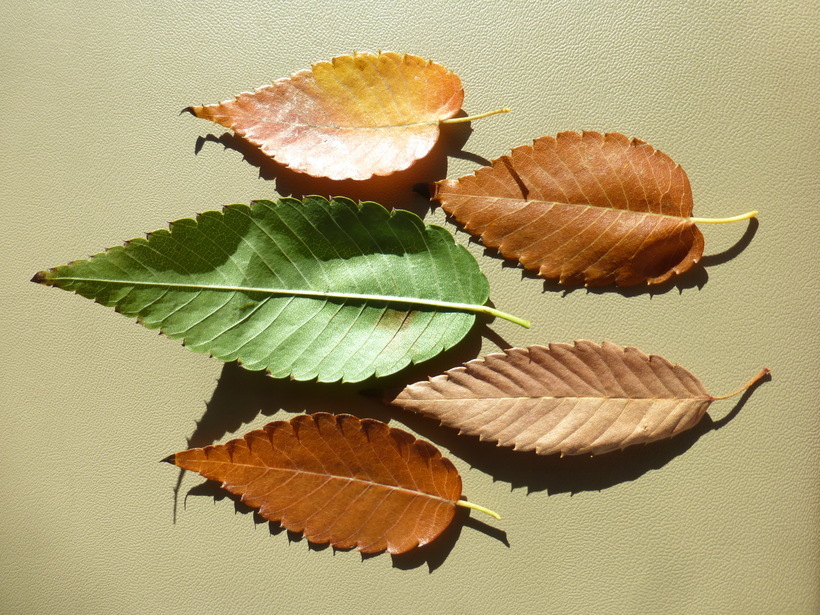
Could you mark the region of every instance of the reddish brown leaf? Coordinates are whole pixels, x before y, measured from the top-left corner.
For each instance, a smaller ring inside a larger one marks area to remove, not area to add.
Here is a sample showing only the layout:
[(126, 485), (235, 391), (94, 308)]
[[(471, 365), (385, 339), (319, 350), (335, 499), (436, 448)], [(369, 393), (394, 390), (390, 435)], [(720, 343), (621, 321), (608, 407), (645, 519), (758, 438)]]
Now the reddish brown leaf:
[(280, 163), (307, 174), (335, 179), (366, 179), (374, 175), (386, 175), (406, 168), (431, 150), (439, 135), (439, 122), (457, 114), (463, 101), (463, 89), (459, 78), (442, 66), (413, 55), (357, 53), (314, 64), (311, 70), (303, 70), (250, 93), (239, 94), (235, 100), (204, 106), (188, 107), (193, 114), (230, 128)]
[(505, 257), (518, 259), (524, 267), (563, 284), (595, 286), (613, 284), (623, 286), (660, 283), (691, 268), (702, 256), (704, 239), (691, 217), (693, 206), (691, 188), (685, 172), (667, 156), (642, 141), (615, 134), (562, 132), (555, 137), (541, 137), (530, 146), (521, 146), (470, 176), (436, 183), (433, 197), (471, 233), (481, 237), (486, 246), (498, 249)]
[[(634, 445), (671, 437), (696, 425), (714, 400), (732, 396), (713, 397), (693, 374), (657, 355), (647, 356), (633, 347), (621, 348), (605, 341), (601, 346), (587, 341), (512, 349), (469, 362), (442, 375), (406, 387), (391, 403), (433, 418), (464, 433), (520, 450), (533, 450), (539, 454), (600, 454)], [(769, 373), (766, 369), (733, 395), (744, 390)]]
[(461, 494), (461, 479), (455, 467), (430, 444), (378, 421), (350, 416), (319, 413), (271, 423), (225, 444), (192, 449), (171, 455), (166, 461), (216, 481), (247, 504), (258, 509), (263, 517), (296, 532), (302, 532), (313, 543), (328, 543), (339, 548), (354, 548), (367, 553), (384, 551), (397, 554), (432, 541), (448, 526), (454, 515), (455, 506)]

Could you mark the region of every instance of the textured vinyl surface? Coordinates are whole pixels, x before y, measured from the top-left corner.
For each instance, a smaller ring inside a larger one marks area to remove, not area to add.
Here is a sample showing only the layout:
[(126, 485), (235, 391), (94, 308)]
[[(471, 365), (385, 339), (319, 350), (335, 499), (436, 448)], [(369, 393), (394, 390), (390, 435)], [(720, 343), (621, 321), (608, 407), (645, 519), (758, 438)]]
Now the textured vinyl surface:
[[(815, 3), (790, 1), (664, 2), (333, 2), (100, 1), (0, 3), (0, 75), (7, 101), (0, 122), (0, 181), (3, 345), (0, 426), (0, 613), (31, 614), (282, 612), (319, 613), (815, 613), (820, 611), (820, 417), (818, 413), (818, 128), (817, 111), (820, 11)], [(703, 265), (653, 291), (564, 290), (519, 271), (458, 232), (489, 278), (494, 307), (533, 320), (530, 331), (496, 319), (445, 356), (390, 381), (401, 386), (501, 347), (587, 339), (634, 346), (687, 367), (716, 395), (731, 392), (766, 366), (773, 377), (741, 400), (716, 401), (700, 426), (667, 443), (590, 460), (524, 457), (456, 436), (425, 419), (389, 409), (347, 387), (273, 381), (195, 353), (81, 297), (29, 283), (32, 273), (86, 256), (194, 213), (279, 195), (336, 194), (410, 208), (453, 231), (457, 229), (408, 187), (465, 175), (517, 146), (566, 130), (614, 131), (644, 140), (683, 166), (691, 182), (696, 217), (730, 216), (758, 208), (758, 222), (706, 227)], [(222, 442), (307, 409), (383, 419), (433, 442), (458, 467), (466, 498), (500, 512), (501, 522), (474, 513), (420, 553), (395, 558), (310, 548), (308, 542), (269, 526), (189, 473), (183, 476), (159, 459), (187, 447)], [(336, 183), (276, 170), (208, 122), (179, 113), (183, 107), (227, 99), (341, 54), (382, 49), (433, 59), (461, 77), (469, 115), (508, 106), (513, 112), (446, 129), (432, 155), (403, 173), (368, 183)]]

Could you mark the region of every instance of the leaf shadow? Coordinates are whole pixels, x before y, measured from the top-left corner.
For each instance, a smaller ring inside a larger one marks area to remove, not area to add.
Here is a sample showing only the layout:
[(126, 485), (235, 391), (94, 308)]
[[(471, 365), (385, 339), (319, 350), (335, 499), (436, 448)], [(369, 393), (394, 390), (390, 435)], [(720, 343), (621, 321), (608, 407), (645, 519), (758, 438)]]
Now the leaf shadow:
[[(465, 526), (483, 531), (509, 547), (505, 532), (500, 531), (470, 517), (467, 509), (458, 507), (452, 521), (436, 539), (429, 543), (401, 554), (391, 555), (393, 567), (404, 570), (412, 569), (427, 565), (429, 574), (433, 572), (444, 563), (455, 545)], [(189, 489), (184, 500), (186, 506), (188, 497), (210, 497), (216, 503), (227, 499), (233, 502), (235, 514), (250, 515), (255, 526), (266, 524), (270, 535), (275, 536), (285, 533), (289, 544), (306, 543), (309, 551), (322, 552), (330, 549), (335, 556), (337, 552), (349, 552), (355, 550), (332, 547), (327, 543), (315, 543), (305, 539), (303, 534), (287, 530), (279, 522), (269, 521), (260, 515), (257, 510), (243, 502), (240, 497), (225, 490), (216, 481), (206, 480)], [(384, 554), (380, 553), (360, 553), (361, 560), (364, 561)]]
[(540, 456), (533, 452), (516, 451), (508, 447), (499, 447), (494, 442), (480, 441), (477, 437), (458, 435), (455, 429), (442, 427), (433, 420), (407, 412), (397, 414), (398, 420), (423, 437), (446, 449), (475, 468), (493, 477), (495, 481), (508, 482), (512, 488), (526, 487), (528, 493), (545, 491), (549, 494), (568, 493), (572, 494), (590, 491), (600, 491), (619, 484), (636, 480), (651, 470), (659, 470), (677, 457), (686, 452), (704, 435), (724, 427), (737, 416), (753, 393), (762, 383), (772, 378), (767, 374), (744, 392), (730, 411), (721, 419), (715, 420), (708, 414), (693, 428), (670, 439), (632, 447), (598, 456)]
[(704, 256), (701, 260), (701, 265), (707, 268), (727, 263), (740, 255), (751, 243), (758, 230), (760, 224), (758, 218), (749, 218), (746, 230), (738, 241), (727, 249), (720, 253)]
[(410, 366), (395, 374), (380, 378), (373, 378), (357, 383), (302, 381), (272, 378), (264, 372), (246, 370), (236, 362), (224, 363), (211, 399), (205, 404), (206, 409), (187, 441), (188, 447), (202, 447), (215, 443), (229, 434), (235, 434), (260, 415), (272, 416), (281, 410), (295, 414), (316, 412), (349, 413), (362, 418), (373, 418), (386, 422), (390, 421), (390, 414), (381, 401), (359, 394), (364, 391), (397, 387), (433, 376), (477, 357), (480, 353), (483, 336), (493, 335), (488, 327), (477, 325), (456, 345), (428, 361)]
[[(240, 154), (246, 162), (258, 169), (260, 179), (275, 181), (279, 195), (300, 198), (310, 195), (317, 195), (326, 197), (345, 196), (357, 201), (375, 201), (390, 209), (399, 208), (412, 211), (423, 218), (430, 209), (431, 205), (428, 198), (414, 189), (445, 178), (447, 173), (448, 157), (462, 158), (482, 163), (489, 162), (479, 156), (462, 150), (472, 131), (469, 123), (442, 125), (441, 135), (429, 153), (406, 169), (384, 176), (375, 176), (365, 180), (335, 180), (297, 172), (277, 162), (263, 152), (260, 148), (234, 133), (228, 132), (219, 135), (209, 134), (197, 137), (194, 154), (199, 155), (206, 143), (217, 143)], [(462, 109), (458, 116), (466, 116)]]
[[(576, 292), (585, 292), (589, 294), (598, 294), (616, 293), (628, 298), (648, 295), (652, 296), (665, 294), (675, 289), (681, 294), (686, 290), (696, 288), (700, 291), (710, 279), (706, 269), (727, 263), (740, 255), (751, 243), (759, 227), (758, 218), (750, 218), (742, 236), (728, 249), (720, 253), (703, 256), (701, 260), (686, 272), (674, 276), (664, 283), (651, 285), (645, 283), (628, 287), (618, 287), (613, 285), (592, 287), (560, 285), (557, 281), (542, 278), (538, 273), (524, 268), (516, 259), (504, 257), (497, 249), (485, 247), (483, 255), (502, 261), (502, 268), (518, 269), (522, 279), (530, 279), (542, 281), (542, 292), (560, 293), (563, 297)], [(447, 214), (447, 220), (463, 231), (467, 232), (451, 215)], [(471, 236), (468, 242), (483, 245), (480, 238)]]

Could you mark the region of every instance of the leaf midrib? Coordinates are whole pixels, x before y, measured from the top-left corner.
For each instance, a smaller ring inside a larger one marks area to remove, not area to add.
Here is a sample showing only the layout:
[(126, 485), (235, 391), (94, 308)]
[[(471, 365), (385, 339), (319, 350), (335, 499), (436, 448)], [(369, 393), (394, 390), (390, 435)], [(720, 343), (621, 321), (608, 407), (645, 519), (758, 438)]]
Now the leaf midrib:
[(533, 203), (553, 205), (564, 205), (572, 207), (581, 207), (589, 209), (595, 209), (621, 213), (621, 212), (643, 216), (652, 216), (662, 218), (672, 219), (678, 221), (690, 221), (692, 216), (678, 216), (653, 212), (648, 212), (625, 209), (582, 203), (574, 203), (558, 201), (553, 201), (512, 197), (502, 197), (486, 195), (471, 194), (460, 192), (454, 192), (452, 193), (442, 193), (438, 198), (456, 197), (477, 198), (477, 199), (519, 201), (525, 203)]
[(437, 119), (428, 121), (400, 124), (368, 125), (341, 126), (335, 125), (323, 125), (298, 122), (287, 122), (276, 120), (272, 120), (266, 123), (294, 127), (329, 130), (359, 130), (382, 129), (390, 129), (409, 128), (423, 126), (439, 126), (442, 121)]
[(528, 399), (533, 400), (550, 399), (548, 400), (559, 399), (596, 400), (604, 399), (611, 400), (646, 400), (657, 401), (664, 400), (687, 401), (714, 401), (715, 398), (710, 395), (701, 396), (685, 397), (672, 396), (670, 397), (643, 397), (602, 395), (594, 396), (575, 395), (553, 396), (540, 395), (528, 396), (506, 396), (492, 397), (487, 395), (479, 397), (448, 397), (436, 399), (412, 398), (407, 401), (423, 403), (449, 403), (463, 401), (467, 401), (476, 402), (486, 400), (498, 401), (507, 400), (515, 400)]
[(293, 296), (325, 299), (329, 298), (392, 303), (399, 303), (437, 307), (462, 311), (485, 312), (490, 308), (482, 305), (421, 298), (371, 294), (349, 293), (295, 289), (286, 289), (208, 284), (194, 284), (131, 280), (125, 280), (105, 278), (65, 276), (48, 276), (45, 281), (49, 283), (61, 281), (83, 282), (178, 289), (257, 293), (273, 295)]
[[(241, 467), (259, 469), (267, 471), (288, 472), (297, 475), (304, 475), (322, 477), (373, 486), (380, 487), (390, 490), (402, 492), (414, 496), (420, 496), (445, 503), (454, 506), (456, 505), (455, 501), (439, 496), (421, 491), (400, 486), (382, 483), (376, 481), (327, 473), (317, 472), (299, 469), (283, 468), (273, 466), (245, 463), (230, 462), (229, 465), (236, 467)], [(229, 463), (214, 461), (215, 464), (224, 463)]]

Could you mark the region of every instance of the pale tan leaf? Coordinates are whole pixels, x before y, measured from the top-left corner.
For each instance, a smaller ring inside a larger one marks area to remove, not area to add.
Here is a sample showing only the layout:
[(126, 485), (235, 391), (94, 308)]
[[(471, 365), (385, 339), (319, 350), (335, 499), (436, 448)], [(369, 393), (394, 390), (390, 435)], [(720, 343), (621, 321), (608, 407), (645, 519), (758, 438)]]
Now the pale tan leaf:
[[(657, 355), (648, 356), (633, 347), (622, 348), (606, 341), (600, 345), (587, 341), (577, 341), (572, 345), (563, 343), (512, 349), (480, 358), (426, 381), (409, 385), (393, 400), (393, 404), (438, 420), (445, 425), (499, 444), (546, 455), (556, 453), (563, 455), (598, 454), (671, 437), (696, 425), (714, 400), (699, 379), (685, 369)], [(743, 391), (769, 372), (764, 369)]]

